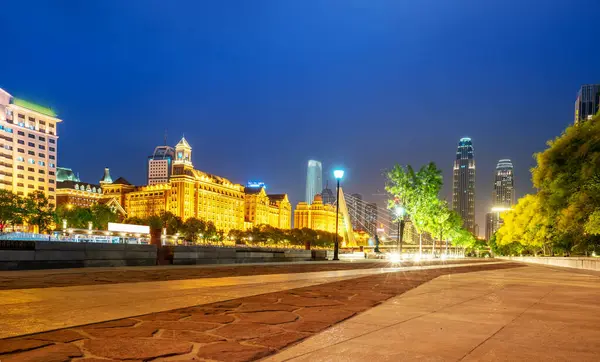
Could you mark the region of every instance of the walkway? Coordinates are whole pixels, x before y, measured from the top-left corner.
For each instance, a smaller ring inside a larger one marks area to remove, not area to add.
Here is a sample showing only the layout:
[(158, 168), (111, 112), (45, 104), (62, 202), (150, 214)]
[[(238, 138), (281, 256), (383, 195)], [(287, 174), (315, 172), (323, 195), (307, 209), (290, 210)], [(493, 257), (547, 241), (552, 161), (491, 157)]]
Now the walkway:
[[(0, 338), (4, 338), (68, 327), (87, 324), (210, 303), (226, 300), (338, 281), (362, 276), (373, 275), (401, 270), (416, 270), (451, 267), (455, 265), (428, 266), (395, 268), (376, 268), (285, 274), (278, 274), (147, 282), (88, 285), (62, 287), (0, 290)], [(30, 274), (39, 274), (38, 270), (33, 272), (15, 272), (24, 277)], [(489, 263), (479, 262), (475, 265), (481, 265)]]
[(518, 361), (525, 360), (598, 361), (600, 354), (600, 277), (567, 270), (533, 266), (521, 268), (484, 271), (473, 273), (445, 275), (424, 284), (306, 340), (265, 360), (270, 362), (281, 361), (394, 361), (419, 359), (441, 361)]

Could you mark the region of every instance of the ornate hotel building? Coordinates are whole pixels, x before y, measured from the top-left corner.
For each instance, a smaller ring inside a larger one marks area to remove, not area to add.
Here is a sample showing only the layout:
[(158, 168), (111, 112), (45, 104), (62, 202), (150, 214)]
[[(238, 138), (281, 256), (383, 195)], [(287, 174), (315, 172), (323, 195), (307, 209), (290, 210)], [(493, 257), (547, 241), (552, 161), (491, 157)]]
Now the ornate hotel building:
[[(103, 193), (108, 196), (115, 196), (124, 207), (128, 217), (138, 217), (142, 218), (168, 211), (185, 220), (192, 217), (213, 222), (217, 229), (228, 231), (233, 229), (242, 230), (249, 226), (261, 224), (267, 224), (280, 228), (290, 228), (291, 212), (291, 207), (286, 195), (266, 195), (263, 189), (257, 194), (247, 194), (244, 186), (233, 183), (227, 179), (194, 169), (192, 162), (192, 148), (183, 137), (176, 146), (172, 172), (168, 183), (143, 186), (134, 186), (121, 177), (113, 182), (105, 173), (105, 178), (100, 182)], [(245, 220), (251, 221), (249, 225)]]
[(35, 191), (42, 191), (48, 198), (53, 207), (56, 203), (56, 189), (57, 137), (57, 126), (61, 121), (53, 110), (15, 97), (0, 88), (0, 189), (10, 190), (21, 197)]
[[(294, 212), (294, 228), (307, 228), (335, 233), (336, 223), (336, 207), (328, 204), (323, 204), (321, 195), (317, 194), (310, 205), (305, 202), (299, 202)], [(338, 230), (341, 234), (345, 224), (341, 213), (340, 212)]]

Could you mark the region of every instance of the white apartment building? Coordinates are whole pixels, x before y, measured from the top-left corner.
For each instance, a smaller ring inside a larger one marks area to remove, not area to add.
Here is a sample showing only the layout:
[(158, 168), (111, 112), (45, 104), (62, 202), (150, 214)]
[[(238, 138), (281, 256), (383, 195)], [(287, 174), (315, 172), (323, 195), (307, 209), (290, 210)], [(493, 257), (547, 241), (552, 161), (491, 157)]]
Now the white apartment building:
[(10, 190), (21, 197), (35, 191), (43, 191), (49, 199), (52, 206), (56, 204), (55, 192), (56, 186), (57, 144), (58, 139), (57, 126), (61, 120), (56, 117), (56, 113), (51, 109), (15, 97), (0, 88), (0, 189)]

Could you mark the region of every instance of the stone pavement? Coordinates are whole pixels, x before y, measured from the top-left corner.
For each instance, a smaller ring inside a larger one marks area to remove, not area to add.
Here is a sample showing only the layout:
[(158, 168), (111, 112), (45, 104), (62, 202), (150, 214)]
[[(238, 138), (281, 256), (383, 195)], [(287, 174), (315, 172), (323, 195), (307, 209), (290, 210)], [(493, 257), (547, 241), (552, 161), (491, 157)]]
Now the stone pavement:
[(441, 275), (494, 269), (515, 268), (516, 264), (502, 263), (489, 263), (466, 266), (449, 266), (445, 268), (392, 272), (258, 295), (202, 305), (94, 324), (80, 326), (54, 331), (0, 340), (0, 358), (1, 362), (30, 360), (51, 361), (66, 361), (72, 359), (80, 361), (141, 360), (188, 360), (241, 361), (255, 360), (277, 352), (289, 345), (304, 339), (393, 297)]
[[(344, 270), (280, 274), (261, 274), (263, 270), (272, 271), (272, 266), (250, 267), (259, 275), (212, 278), (188, 279), (169, 281), (126, 283), (117, 283), (97, 285), (80, 285), (65, 287), (0, 290), (0, 338), (39, 332), (133, 316), (208, 303), (302, 287), (399, 270), (395, 268), (382, 268), (391, 266), (383, 263), (376, 263), (380, 268), (363, 268)], [(209, 275), (222, 272), (222, 266), (202, 269)], [(30, 273), (37, 276), (37, 272), (20, 272), (25, 282)], [(226, 270), (246, 272), (246, 268), (232, 268), (226, 266)], [(69, 275), (75, 271), (60, 273), (54, 275)], [(468, 261), (452, 261), (459, 263), (475, 263)], [(168, 274), (171, 269), (159, 268)], [(193, 273), (197, 268), (184, 269)], [(313, 266), (307, 264), (308, 270), (314, 270)], [(154, 268), (149, 272), (156, 273), (158, 269)], [(449, 264), (431, 267), (447, 267)], [(290, 265), (294, 271), (297, 266)], [(403, 270), (411, 268), (402, 266)], [(479, 263), (487, 261), (479, 259)]]
[(600, 277), (570, 270), (532, 266), (520, 268), (496, 270), (441, 276), (306, 340), (274, 356), (267, 358), (264, 362), (297, 361), (363, 361), (367, 360), (386, 361), (415, 360), (448, 361), (600, 361)]

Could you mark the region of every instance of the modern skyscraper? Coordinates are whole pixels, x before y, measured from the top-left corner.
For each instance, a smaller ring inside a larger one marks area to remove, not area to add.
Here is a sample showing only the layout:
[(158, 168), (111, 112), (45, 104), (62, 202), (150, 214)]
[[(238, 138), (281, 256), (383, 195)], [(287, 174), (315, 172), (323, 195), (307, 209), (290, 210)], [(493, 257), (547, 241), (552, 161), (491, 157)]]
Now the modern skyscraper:
[(306, 190), (306, 194), (305, 201), (308, 205), (312, 204), (315, 195), (317, 195), (323, 189), (322, 182), (322, 166), (320, 161), (313, 160), (309, 160), (307, 169)]
[(474, 151), (471, 138), (464, 137), (459, 141), (453, 168), (453, 195), (452, 204), (453, 210), (459, 214), (462, 218), (464, 227), (472, 233), (475, 234), (475, 168)]
[(56, 186), (57, 141), (57, 125), (61, 121), (53, 110), (15, 97), (0, 88), (0, 189), (10, 190), (21, 197), (35, 191), (42, 191), (48, 198), (51, 205), (56, 206), (55, 190)]
[(493, 207), (486, 215), (486, 239), (489, 240), (502, 224), (501, 213), (510, 209), (515, 204), (514, 175), (514, 168), (510, 159), (499, 159), (495, 172), (494, 185), (492, 196)]
[(365, 210), (364, 214), (365, 218), (365, 224), (366, 232), (372, 235), (376, 235), (377, 226), (378, 214), (377, 207), (376, 203), (367, 203), (365, 206)]
[(327, 180), (325, 188), (321, 192), (323, 204), (327, 205), (328, 204), (330, 205), (335, 203), (336, 199), (336, 198), (332, 190), (328, 188), (328, 182)]
[(589, 84), (587, 85), (583, 85), (579, 90), (575, 104), (575, 123), (578, 123), (580, 121), (584, 121), (593, 116), (597, 114), (599, 110), (600, 100), (600, 84)]
[(351, 195), (346, 199), (348, 199), (347, 204), (348, 210), (352, 224), (354, 230), (365, 230), (366, 228), (364, 225), (364, 219), (365, 205), (361, 194), (356, 193)]
[(166, 145), (156, 147), (152, 155), (148, 157), (147, 184), (150, 185), (168, 183), (172, 172), (172, 164), (175, 157), (175, 148)]

